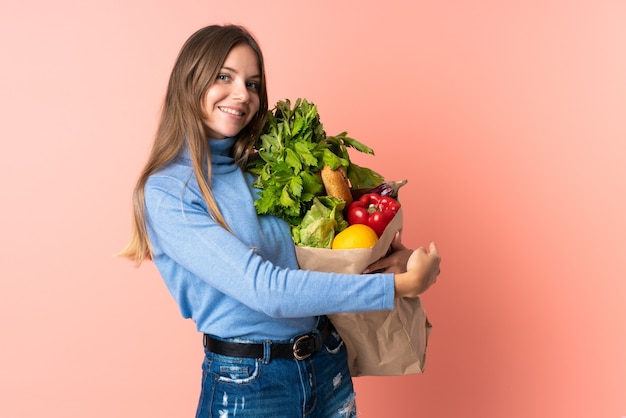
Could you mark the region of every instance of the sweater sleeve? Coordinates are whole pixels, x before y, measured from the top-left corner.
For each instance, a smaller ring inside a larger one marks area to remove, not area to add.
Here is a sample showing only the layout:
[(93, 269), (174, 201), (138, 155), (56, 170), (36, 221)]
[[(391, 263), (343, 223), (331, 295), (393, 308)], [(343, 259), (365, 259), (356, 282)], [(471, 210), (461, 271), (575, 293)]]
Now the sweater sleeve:
[(234, 235), (215, 222), (208, 214), (200, 197), (179, 184), (168, 184), (180, 180), (166, 179), (148, 185), (145, 193), (148, 231), (153, 248), (155, 263), (163, 259), (168, 280), (197, 280), (255, 310), (273, 318), (300, 317), (335, 313), (393, 309), (394, 300), (394, 283), (392, 274), (381, 274), (353, 275), (281, 268), (264, 259)]

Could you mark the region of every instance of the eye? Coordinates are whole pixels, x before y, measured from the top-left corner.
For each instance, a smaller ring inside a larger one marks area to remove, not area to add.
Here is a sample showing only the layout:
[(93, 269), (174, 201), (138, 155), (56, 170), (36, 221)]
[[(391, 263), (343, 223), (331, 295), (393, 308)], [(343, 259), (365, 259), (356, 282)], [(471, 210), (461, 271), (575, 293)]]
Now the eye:
[(260, 88), (260, 83), (256, 81), (250, 81), (246, 83), (247, 88), (251, 90), (256, 91), (258, 92)]
[(217, 79), (219, 81), (226, 81), (230, 80), (230, 76), (227, 74), (218, 74)]

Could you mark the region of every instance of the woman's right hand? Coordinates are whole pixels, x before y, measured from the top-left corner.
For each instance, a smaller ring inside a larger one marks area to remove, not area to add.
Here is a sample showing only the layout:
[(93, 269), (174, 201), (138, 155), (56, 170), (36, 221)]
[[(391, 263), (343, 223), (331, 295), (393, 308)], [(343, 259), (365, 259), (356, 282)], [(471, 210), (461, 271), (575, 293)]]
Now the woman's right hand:
[(435, 283), (440, 272), (440, 264), (441, 258), (435, 244), (431, 243), (428, 250), (423, 247), (414, 250), (407, 262), (407, 271), (404, 273), (395, 274), (395, 292), (397, 297), (416, 297), (426, 291), (429, 287)]

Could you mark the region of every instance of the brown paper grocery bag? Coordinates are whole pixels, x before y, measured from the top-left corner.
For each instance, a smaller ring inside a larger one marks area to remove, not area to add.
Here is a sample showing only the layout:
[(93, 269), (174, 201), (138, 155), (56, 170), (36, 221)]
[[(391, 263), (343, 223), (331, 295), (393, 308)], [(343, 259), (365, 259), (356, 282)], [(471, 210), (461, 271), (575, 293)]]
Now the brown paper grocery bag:
[(425, 364), (427, 341), (432, 327), (428, 320), (419, 298), (413, 299), (398, 299), (393, 311), (375, 311), (363, 313), (345, 314), (335, 314), (328, 316), (344, 341), (348, 352), (348, 360), (352, 376), (390, 376), (423, 373)]
[[(427, 342), (432, 327), (428, 320), (419, 298), (404, 298), (396, 300), (393, 310), (335, 314), (328, 316), (346, 344), (351, 376), (386, 376), (422, 373), (425, 365)], [(370, 264), (386, 255), (396, 232), (402, 228), (402, 209), (400, 209), (374, 247), (369, 249), (335, 250), (296, 246), (296, 254), (301, 268), (309, 270), (348, 273), (360, 273)]]

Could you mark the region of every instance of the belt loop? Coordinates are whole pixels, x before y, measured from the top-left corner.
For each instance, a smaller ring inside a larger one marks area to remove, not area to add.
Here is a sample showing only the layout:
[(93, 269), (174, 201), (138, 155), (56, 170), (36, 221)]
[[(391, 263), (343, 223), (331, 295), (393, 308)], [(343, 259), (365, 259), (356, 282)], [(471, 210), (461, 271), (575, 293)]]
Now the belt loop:
[(261, 359), (264, 364), (269, 364), (271, 359), (271, 348), (272, 344), (271, 341), (264, 341), (263, 344), (263, 358)]

